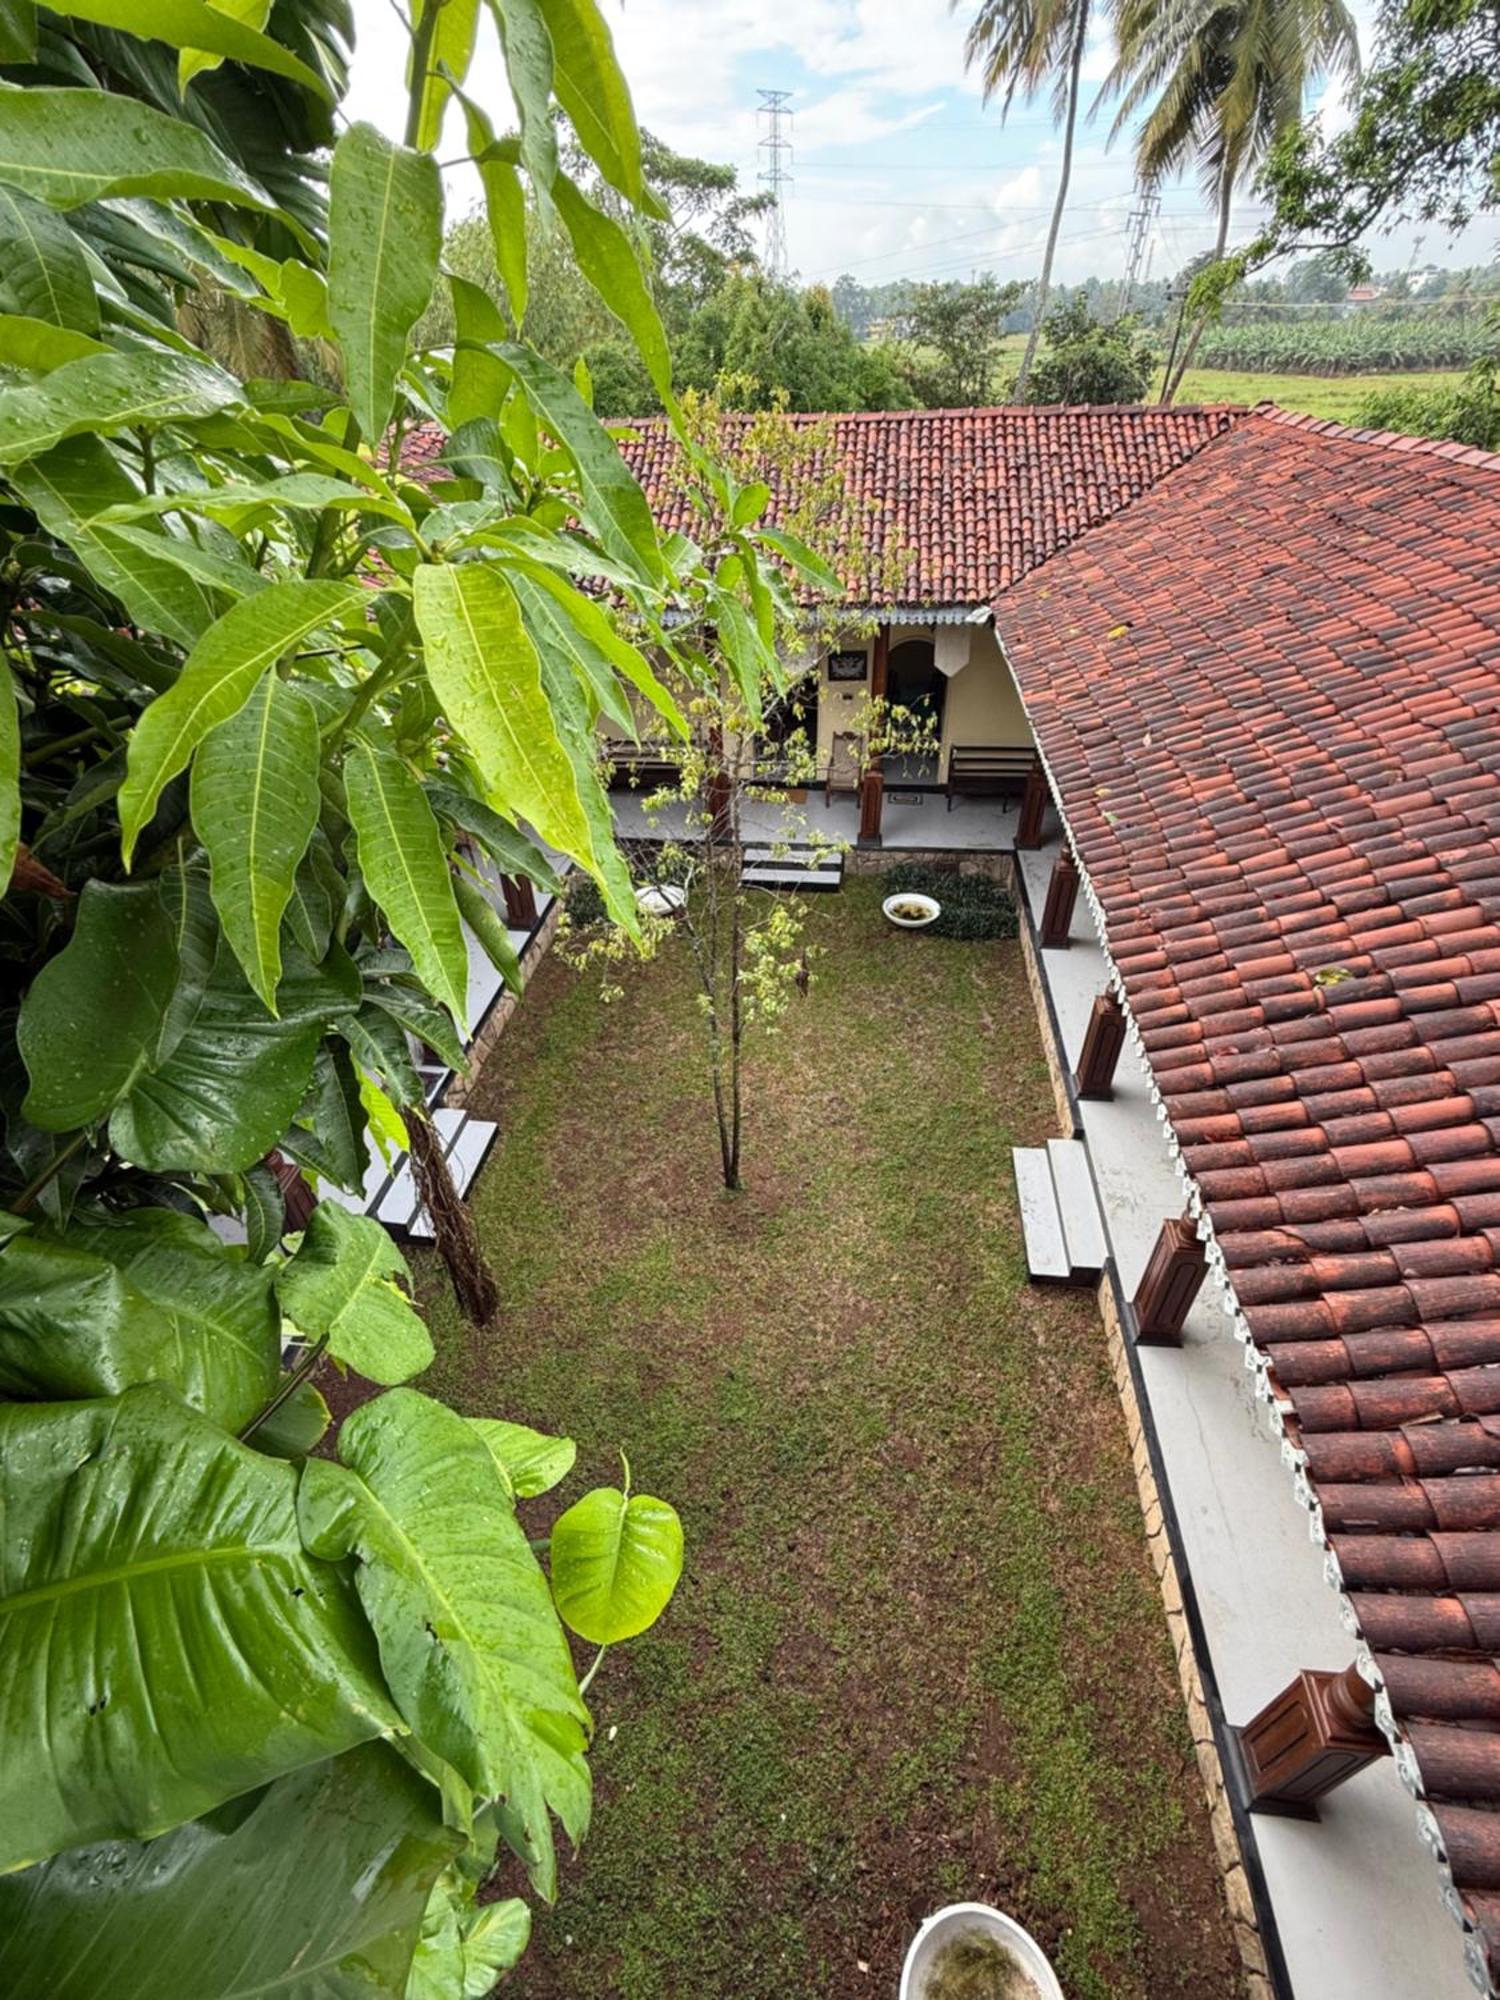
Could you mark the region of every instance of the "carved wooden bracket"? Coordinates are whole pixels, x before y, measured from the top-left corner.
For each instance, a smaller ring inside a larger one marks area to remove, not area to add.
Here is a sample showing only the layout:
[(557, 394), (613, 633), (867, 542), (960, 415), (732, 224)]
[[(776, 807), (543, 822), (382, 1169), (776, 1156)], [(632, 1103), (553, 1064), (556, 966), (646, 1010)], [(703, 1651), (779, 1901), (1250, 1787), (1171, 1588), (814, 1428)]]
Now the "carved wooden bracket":
[(507, 922), (512, 928), (529, 931), (535, 927), (538, 915), (533, 884), (528, 877), (504, 875), (501, 879)]
[(1113, 1078), (1125, 1038), (1126, 1027), (1123, 1006), (1112, 989), (1096, 996), (1075, 1075), (1076, 1092), (1082, 1099), (1109, 1100), (1113, 1095)]
[(1206, 1255), (1193, 1224), (1182, 1217), (1165, 1220), (1133, 1300), (1137, 1344), (1179, 1346), (1183, 1325), (1206, 1273)]
[(1040, 942), (1044, 948), (1067, 948), (1071, 941), (1069, 933), (1076, 900), (1079, 880), (1077, 864), (1070, 848), (1065, 847), (1054, 864), (1040, 926)]
[(1049, 795), (1045, 775), (1038, 757), (1034, 762), (1028, 775), (1020, 809), (1016, 837), (1016, 848), (1021, 849), (1035, 849), (1041, 845), (1045, 815)]
[(1372, 1719), (1374, 1692), (1352, 1664), (1341, 1672), (1302, 1670), (1251, 1722), (1236, 1731), (1250, 1810), (1296, 1812), (1314, 1818), (1313, 1802), (1388, 1751), (1389, 1744)]

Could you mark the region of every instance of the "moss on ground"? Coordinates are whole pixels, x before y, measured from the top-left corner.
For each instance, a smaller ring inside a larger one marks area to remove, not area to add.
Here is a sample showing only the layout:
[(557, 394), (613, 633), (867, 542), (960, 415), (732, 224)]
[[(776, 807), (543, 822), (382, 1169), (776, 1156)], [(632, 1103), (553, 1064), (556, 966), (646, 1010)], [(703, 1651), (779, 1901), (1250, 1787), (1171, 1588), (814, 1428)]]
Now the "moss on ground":
[(827, 2000), (893, 1994), (908, 1933), (942, 1900), (998, 1901), (1038, 1934), (1075, 2000), (1212, 1999), (1238, 1991), (1234, 1954), (1099, 1323), (1090, 1299), (1026, 1285), (1008, 1150), (1050, 1130), (1050, 1090), (1018, 948), (893, 935), (879, 917), (877, 881), (856, 880), (809, 911), (823, 956), (812, 989), (754, 1062), (745, 1194), (722, 1194), (691, 987), (675, 954), (631, 973), (620, 1001), (549, 961), (493, 1061), (483, 1096), (502, 1133), (473, 1201), (507, 1299), (498, 1328), (481, 1337), (459, 1321), (430, 1261), (421, 1267), (439, 1347), (429, 1386), (469, 1412), (504, 1413), (578, 1438), (581, 1480), (614, 1478), (618, 1446), (629, 1449), (638, 1488), (671, 1497), (686, 1523), (688, 1573), (661, 1627), (607, 1661), (596, 1685), (596, 1824), (517, 1979), (521, 1992), (562, 2000)]

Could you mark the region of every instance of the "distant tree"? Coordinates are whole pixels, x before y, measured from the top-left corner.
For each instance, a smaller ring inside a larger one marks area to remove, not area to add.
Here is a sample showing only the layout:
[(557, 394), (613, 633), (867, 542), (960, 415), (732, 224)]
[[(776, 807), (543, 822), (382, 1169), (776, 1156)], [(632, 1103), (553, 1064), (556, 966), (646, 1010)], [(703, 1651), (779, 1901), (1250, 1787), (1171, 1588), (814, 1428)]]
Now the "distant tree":
[[(1226, 255), (1233, 192), (1248, 181), (1279, 138), (1300, 128), (1307, 86), (1322, 71), (1357, 75), (1358, 45), (1354, 20), (1340, 0), (1163, 0), (1122, 0), (1119, 15), (1119, 55), (1107, 86), (1123, 93), (1113, 132), (1118, 134), (1145, 108), (1136, 143), (1137, 174), (1146, 182), (1174, 176), (1194, 161), (1218, 212), (1214, 261)], [(1172, 401), (1210, 317), (1206, 299), (1198, 299), (1187, 340), (1174, 343), (1162, 389), (1162, 402)]]
[(1396, 387), (1369, 395), (1360, 405), (1356, 420), (1360, 425), (1429, 437), (1451, 440), (1486, 450), (1500, 450), (1500, 363), (1490, 358), (1474, 365), (1456, 386), (1433, 390)]
[(1046, 347), (1036, 363), (1027, 386), (1026, 401), (1035, 404), (1101, 404), (1141, 402), (1147, 396), (1156, 363), (1155, 348), (1128, 317), (1108, 325), (1091, 319), (1081, 298), (1055, 308), (1045, 322)]
[(1054, 122), (1063, 127), (1063, 150), (1057, 190), (1036, 292), (1034, 313), (1015, 387), (1016, 399), (1024, 401), (1042, 321), (1047, 308), (1056, 248), (1070, 183), (1077, 121), (1083, 57), (1093, 10), (1091, 0), (980, 0), (965, 41), (966, 66), (980, 73), (986, 102), (998, 94), (1002, 99), (1002, 116), (1007, 114), (1018, 90), (1027, 101), (1050, 82)]
[(1321, 253), (1304, 259), (1292, 265), (1286, 276), (1282, 289), (1285, 299), (1295, 303), (1340, 303), (1346, 298), (1349, 287), (1347, 277), (1333, 258)]
[(1371, 229), (1414, 221), (1456, 232), (1476, 214), (1500, 205), (1500, 183), (1495, 164), (1500, 151), (1500, 10), (1492, 0), (1386, 0), (1378, 16), (1373, 61), (1364, 73), (1353, 123), (1338, 136), (1325, 140), (1313, 124), (1287, 134), (1273, 151), (1260, 183), (1276, 210), (1273, 226), (1248, 253), (1253, 260), (1293, 247), (1321, 244), (1336, 252), (1348, 274), (1363, 276), (1368, 266), (1359, 242)]
[(741, 378), (754, 408), (768, 409), (782, 401), (793, 411), (832, 411), (911, 406), (913, 398), (888, 347), (861, 344), (837, 313), (827, 289), (783, 285), (759, 272), (733, 272), (689, 322), (676, 348), (676, 372), (682, 384), (710, 394), (725, 377)]
[(994, 398), (1006, 316), (1019, 300), (1025, 287), (1018, 283), (1002, 284), (988, 273), (974, 283), (936, 282), (913, 285), (900, 327), (909, 347), (903, 369), (918, 401), (929, 408), (979, 405)]

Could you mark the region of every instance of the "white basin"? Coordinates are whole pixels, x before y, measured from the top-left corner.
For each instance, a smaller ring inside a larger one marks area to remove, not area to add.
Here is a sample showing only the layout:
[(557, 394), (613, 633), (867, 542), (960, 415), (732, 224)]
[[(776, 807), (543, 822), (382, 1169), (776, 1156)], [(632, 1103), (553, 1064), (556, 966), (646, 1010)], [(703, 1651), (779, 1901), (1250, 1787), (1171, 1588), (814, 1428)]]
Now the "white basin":
[[(923, 928), (935, 921), (941, 911), (941, 905), (933, 898), (924, 894), (907, 891), (887, 897), (882, 904), (883, 913), (892, 924), (899, 928), (918, 929)], [(914, 908), (920, 908), (921, 915), (900, 914)]]
[(940, 1909), (925, 1920), (914, 1939), (905, 1960), (900, 1987), (900, 2000), (924, 2000), (928, 1982), (944, 1947), (963, 1935), (977, 1931), (992, 1937), (1007, 1950), (1019, 1971), (1031, 1982), (1038, 2000), (1065, 2000), (1049, 1960), (1025, 1929), (996, 1909), (979, 1903), (962, 1903)]

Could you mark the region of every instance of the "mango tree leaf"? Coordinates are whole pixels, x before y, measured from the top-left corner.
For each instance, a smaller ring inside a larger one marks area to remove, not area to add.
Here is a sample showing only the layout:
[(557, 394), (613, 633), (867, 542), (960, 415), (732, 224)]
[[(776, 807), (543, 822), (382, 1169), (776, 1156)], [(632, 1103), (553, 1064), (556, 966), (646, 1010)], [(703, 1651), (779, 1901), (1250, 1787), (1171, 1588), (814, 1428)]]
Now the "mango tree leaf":
[(164, 41), (181, 50), (199, 50), (284, 76), (326, 100), (330, 94), (326, 80), (280, 44), (204, 0), (135, 0), (68, 0), (65, 11), (73, 17), (138, 36)]
[[(437, 145), (453, 83), (462, 84), (467, 76), (474, 49), (480, 0), (427, 0), (436, 10), (426, 72), (422, 81), (415, 146), (426, 153)], [(408, 89), (413, 79), (408, 74)]]
[(36, 374), (48, 374), (69, 362), (87, 355), (106, 352), (104, 345), (89, 335), (57, 326), (48, 321), (12, 313), (0, 314), (0, 365)]
[(0, 390), (0, 464), (14, 464), (36, 456), (66, 439), (80, 434), (107, 435), (122, 429), (204, 417), (240, 401), (243, 394), (234, 379), (210, 363), (176, 355), (106, 350), (67, 362), (41, 381)]
[(409, 333), (431, 298), (441, 243), (442, 190), (436, 160), (386, 140), (371, 124), (358, 123), (341, 134), (335, 150), (330, 181), (329, 314), (344, 361), (351, 405), (366, 441), (379, 443), (391, 413), (397, 375), (405, 360)]
[(255, 992), (273, 1013), (281, 969), (280, 928), (300, 863), (316, 826), (320, 808), (318, 715), (308, 698), (274, 673), (265, 674), (240, 712), (208, 733), (194, 760), (191, 795), (193, 823), (209, 857), (213, 899), (227, 936)]
[(594, 714), (586, 703), (584, 692), (560, 655), (549, 650), (541, 659), (543, 683), (564, 749), (572, 766), (596, 855), (595, 878), (599, 882), (607, 908), (632, 934), (638, 921), (633, 882), (615, 839), (613, 808), (599, 778), (598, 746)]
[(554, 52), (555, 92), (579, 140), (606, 180), (633, 204), (640, 204), (643, 192), (640, 140), (629, 91), (616, 57), (610, 32), (594, 0), (544, 0), (544, 12)]
[(5, 312), (38, 319), (60, 328), (71, 328), (90, 335), (99, 331), (98, 300), (83, 247), (66, 221), (48, 207), (9, 187), (0, 187), (0, 306)]
[(366, 989), (370, 1003), (385, 1012), (397, 1023), (433, 1051), (441, 1061), (454, 1071), (464, 1071), (467, 1066), (466, 1052), (449, 1015), (430, 1001), (414, 981), (406, 983), (390, 979), (370, 980)]
[(65, 210), (119, 196), (133, 195), (208, 200), (279, 214), (264, 190), (242, 172), (195, 126), (125, 95), (89, 88), (28, 87), (0, 92), (0, 182), (19, 189), (51, 207)]
[(827, 561), (798, 536), (780, 528), (761, 527), (760, 538), (810, 581), (833, 596), (842, 596), (844, 589), (842, 581)]
[[(219, 68), (223, 57), (185, 47), (178, 57), (178, 95), (183, 98), (196, 76)], [(263, 30), (270, 15), (272, 0), (211, 0), (212, 5), (257, 30)]]
[(486, 343), (503, 344), (510, 336), (501, 310), (481, 287), (452, 273), (448, 281), (453, 302), (457, 337), (447, 408), (448, 425), (452, 431), (473, 420), (496, 417), (512, 383), (512, 373)]
[(578, 1692), (569, 1649), (543, 1577), (489, 1450), (464, 1418), (410, 1389), (397, 1389), (358, 1408), (341, 1426), (338, 1445), (343, 1467), (310, 1459), (302, 1470), (299, 1519), (310, 1550), (334, 1560), (357, 1556), (356, 1586), (378, 1640), (386, 1682), (414, 1732), (485, 1798), (500, 1798), (535, 1854), (534, 1879), (552, 1882), (549, 1805), (576, 1839), (587, 1819), (589, 1778), (584, 1752), (588, 1715)]
[(463, 93), (459, 93), (465, 111), (468, 148), (479, 169), (496, 266), (506, 292), (512, 317), (518, 329), (524, 320), (528, 299), (525, 196), (516, 166), (520, 148), (514, 139), (498, 140), (483, 109)]
[(555, 1487), (572, 1470), (578, 1447), (573, 1439), (545, 1434), (523, 1425), (498, 1419), (470, 1418), (469, 1422), (480, 1435), (517, 1497), (534, 1497)]
[(545, 200), (557, 171), (558, 153), (551, 101), (554, 81), (552, 42), (539, 0), (488, 0), (499, 32), (511, 94), (520, 120), (520, 154), (540, 199)]
[(505, 874), (524, 876), (549, 893), (560, 893), (561, 881), (550, 861), (539, 847), (486, 805), (454, 785), (428, 779), (425, 788), (432, 807), (457, 830), (473, 839)]
[(119, 795), (124, 851), (127, 863), (142, 828), (151, 817), (164, 785), (184, 768), (207, 733), (236, 714), (249, 697), (264, 672), (314, 630), (351, 611), (363, 596), (358, 586), (331, 580), (282, 580), (227, 610), (203, 635), (189, 655), (176, 683), (145, 710), (131, 737), (126, 778)]
[(278, 1272), (277, 1291), (284, 1314), (310, 1339), (326, 1337), (331, 1356), (369, 1379), (386, 1385), (401, 1382), (431, 1365), (434, 1350), (426, 1327), (394, 1280), (396, 1275), (410, 1279), (407, 1263), (383, 1226), (369, 1216), (353, 1214), (334, 1203), (324, 1201), (314, 1210), (298, 1253)]
[(259, 482), (235, 482), (141, 496), (109, 508), (96, 517), (105, 524), (176, 512), (201, 515), (237, 525), (259, 508), (274, 507), (299, 512), (320, 512), (329, 507), (370, 513), (405, 524), (412, 520), (408, 509), (364, 488), (351, 486), (326, 475), (303, 471)]
[[(541, 661), (523, 626), (516, 597), (497, 568), (471, 565), (422, 565), (414, 582), (417, 623), (424, 642), (428, 673), (447, 717), (469, 746), (492, 806), (529, 823), (548, 844), (575, 859), (597, 877), (606, 865), (580, 791), (580, 778), (562, 741), (542, 684)], [(628, 897), (611, 911), (621, 922), (635, 922), (633, 898)]]
[[(617, 673), (648, 700), (680, 739), (687, 741), (689, 727), (676, 700), (658, 678), (644, 654), (619, 635), (603, 608), (555, 571), (523, 562), (511, 578), (529, 613), (533, 631), (541, 629), (573, 659), (586, 686), (596, 687)], [(632, 735), (637, 734), (633, 715), (627, 721)]]
[[(352, 1192), (359, 1190), (369, 1163), (367, 1116), (357, 1075), (347, 1049), (324, 1045), (318, 1049), (310, 1090), (280, 1142), (280, 1150), (314, 1174)], [(346, 1033), (350, 1020), (341, 1018), (340, 1029)]]
[(294, 950), (287, 953), (278, 994), (279, 1018), (271, 1016), (249, 987), (229, 946), (223, 943), (195, 1018), (167, 1057), (142, 1074), (128, 1096), (115, 1106), (110, 1125), (111, 1143), (131, 1163), (155, 1172), (243, 1173), (281, 1139), (307, 1092), (320, 1042), (331, 1023), (358, 1006), (361, 988), (351, 961), (337, 952), (315, 967)]
[(153, 884), (130, 888), (93, 880), (83, 888), (72, 938), (37, 974), (22, 1004), (16, 1036), (30, 1081), (23, 1114), (44, 1131), (67, 1131), (90, 1124), (110, 1110), (134, 1085), (156, 1052), (163, 1019), (176, 983), (178, 963), (171, 927)]
[(441, 833), (419, 782), (396, 754), (360, 739), (351, 744), (344, 766), (346, 799), (363, 878), (397, 939), (409, 951), (417, 974), (438, 1001), (447, 1006), (460, 1026), (467, 1021), (468, 957)]
[(550, 1555), (553, 1591), (559, 1612), (570, 1628), (592, 1643), (604, 1645), (630, 1638), (653, 1624), (669, 1602), (682, 1571), (683, 1541), (680, 1519), (669, 1504), (646, 1495), (627, 1496), (617, 1488), (598, 1488), (582, 1497), (559, 1518), (551, 1532)]
[(652, 583), (663, 577), (663, 565), (650, 508), (620, 450), (584, 402), (567, 376), (530, 350), (509, 342), (499, 351), (517, 377), (536, 416), (572, 460), (580, 485), (580, 510), (584, 522), (608, 552), (638, 577)]
[(37, 33), (35, 0), (0, 0), (0, 63), (30, 63), (35, 57)]
[(655, 388), (667, 406), (672, 404), (671, 360), (666, 335), (633, 242), (621, 224), (590, 202), (569, 176), (559, 173), (552, 194), (569, 235), (580, 269), (634, 339)]
[(518, 954), (510, 941), (508, 926), (495, 906), (469, 875), (460, 872), (454, 884), (457, 901), (465, 924), (512, 992), (519, 996), (524, 989), (524, 979)]
[(20, 766), (21, 745), (14, 683), (8, 666), (0, 658), (0, 895), (9, 885), (14, 867), (21, 826)]
[(211, 1995), (218, 2000), (362, 2000), (401, 1994), (415, 1935), (434, 1880), (462, 1838), (443, 1826), (438, 1793), (389, 1746), (372, 1742), (310, 1766), (150, 1842), (101, 1844), (60, 1855), (39, 1868), (0, 1879), (0, 1989), (15, 1996), (46, 1993), (48, 2000), (98, 2000), (99, 1995)]
[(177, 980), (151, 1060), (154, 1067), (166, 1059), (195, 1020), (212, 975), (219, 939), (219, 924), (213, 908), (206, 869), (196, 862), (186, 866), (176, 866), (164, 871), (159, 884), (160, 899), (171, 925), (177, 960)]
[[(368, 1636), (337, 1571), (309, 1558), (296, 1533), (294, 1469), (244, 1447), (154, 1384), (105, 1402), (0, 1405), (0, 1487), (11, 1559), (0, 1598), (0, 1712), (8, 1718), (5, 1768), (0, 1783), (0, 1868), (15, 1869), (92, 1840), (150, 1837), (258, 1785), (394, 1729), (397, 1721), (368, 1656)], [(47, 1716), (48, 1728), (22, 1727), (23, 1716)]]

